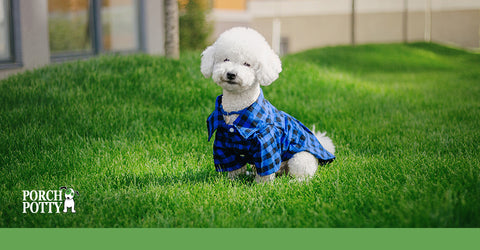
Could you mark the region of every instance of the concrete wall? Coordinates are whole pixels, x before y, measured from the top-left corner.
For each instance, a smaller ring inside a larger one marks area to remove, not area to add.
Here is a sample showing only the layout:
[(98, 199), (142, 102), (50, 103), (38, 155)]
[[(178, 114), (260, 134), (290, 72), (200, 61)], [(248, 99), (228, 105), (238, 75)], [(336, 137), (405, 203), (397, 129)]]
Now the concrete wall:
[(45, 65), (50, 62), (48, 38), (47, 6), (47, 0), (38, 0), (34, 1), (24, 0), (18, 0), (18, 3), (20, 15), (20, 29), (21, 43), (16, 45), (21, 47), (21, 56), (20, 61), (24, 67), (19, 68), (0, 70), (0, 79), (17, 72), (27, 69), (31, 69)]
[[(480, 0), (431, 0), (431, 26), (427, 25), (425, 11), (429, 6), (427, 0), (408, 0), (406, 7), (403, 0), (356, 0), (355, 26), (355, 43), (376, 43), (412, 41), (424, 41), (426, 31), (430, 30), (431, 40), (435, 42), (445, 43), (468, 48), (480, 48)], [(279, 39), (272, 39), (273, 23), (275, 19), (280, 21), (280, 35), (283, 41), (287, 41), (289, 53), (322, 46), (351, 43), (351, 0), (281, 0), (277, 1), (267, 0), (250, 0), (247, 5), (247, 9), (242, 15), (237, 12), (221, 10), (221, 15), (214, 11), (213, 19), (216, 24), (214, 38), (226, 29), (238, 25), (249, 26), (254, 28), (264, 35), (268, 42)], [(404, 8), (408, 8), (406, 38), (404, 32)]]
[(425, 13), (420, 11), (416, 11), (412, 12), (409, 12), (408, 16), (407, 33), (407, 40), (410, 41), (424, 41), (425, 39)]
[(36, 1), (20, 0), (20, 18), (22, 42), (21, 46), (22, 60), (24, 67), (29, 69), (39, 67), (49, 63), (50, 62), (49, 53), (48, 27), (47, 14), (47, 8), (48, 4), (46, 0)]
[(144, 19), (145, 25), (144, 29), (145, 33), (145, 52), (149, 54), (162, 55), (164, 54), (165, 33), (164, 18), (164, 1), (154, 0), (144, 0)]
[[(289, 52), (295, 52), (311, 48), (332, 45), (350, 44), (351, 40), (351, 15), (338, 15), (307, 16), (289, 17), (279, 17), (281, 24), (281, 36), (287, 39), (289, 43)], [(458, 11), (441, 11), (432, 13), (431, 39), (435, 42), (451, 44), (472, 49), (480, 47), (480, 11), (474, 10), (462, 10)], [(357, 13), (355, 18), (356, 24), (355, 37), (356, 43), (379, 43), (400, 42), (404, 41), (403, 20), (403, 12), (392, 12), (390, 13)], [(407, 15), (407, 41), (423, 41), (425, 37), (425, 12), (414, 12)], [(254, 18), (249, 25), (263, 34), (270, 43), (272, 40), (273, 18)]]
[[(472, 49), (480, 47), (480, 10), (453, 10), (451, 11), (433, 11), (431, 19), (431, 39), (435, 42), (445, 43)], [(391, 13), (362, 13), (357, 15), (357, 41), (360, 43), (395, 42), (404, 40), (403, 33), (403, 13), (399, 12), (393, 12)], [(423, 41), (425, 38), (425, 12), (414, 11), (416, 12), (409, 12), (407, 18), (407, 41)]]
[(251, 24), (252, 17), (249, 13), (245, 11), (233, 10), (228, 10), (214, 9), (209, 17), (214, 24), (214, 28), (213, 33), (210, 40), (213, 42), (222, 32), (233, 27), (242, 26), (250, 26)]
[(361, 44), (362, 43), (384, 43), (402, 41), (403, 39), (403, 18), (402, 13), (398, 12), (391, 13), (360, 13), (356, 15), (356, 42)]
[(432, 13), (432, 41), (450, 43), (464, 47), (471, 48), (480, 48), (480, 10), (460, 10), (458, 11), (440, 11)]
[[(286, 17), (279, 18), (281, 25), (281, 37), (287, 40), (288, 44), (288, 52), (295, 52), (311, 48), (332, 45), (346, 44), (350, 43), (350, 19), (345, 15), (324, 15), (322, 16)], [(265, 36), (266, 40), (270, 43), (272, 42), (273, 18), (259, 18), (253, 20), (251, 23), (251, 27), (257, 30)]]

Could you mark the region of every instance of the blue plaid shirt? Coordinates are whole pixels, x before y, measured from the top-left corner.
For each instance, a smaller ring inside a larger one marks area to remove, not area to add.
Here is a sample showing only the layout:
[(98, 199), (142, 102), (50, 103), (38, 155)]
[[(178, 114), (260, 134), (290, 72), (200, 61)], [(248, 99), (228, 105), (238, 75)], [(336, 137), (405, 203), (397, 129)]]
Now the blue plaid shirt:
[[(296, 153), (303, 151), (307, 151), (311, 153), (318, 159), (320, 164), (325, 164), (334, 160), (335, 156), (325, 150), (311, 131), (300, 122), (286, 113), (278, 110), (266, 100), (261, 92), (257, 101), (247, 108), (237, 112), (226, 113), (222, 107), (222, 96), (217, 96), (215, 111), (207, 118), (208, 134), (209, 142), (215, 130), (217, 130), (213, 146), (214, 162), (216, 170), (220, 172), (225, 171), (232, 171), (241, 168), (247, 163), (255, 165), (258, 175), (263, 176), (273, 174), (279, 170), (281, 162), (288, 160)], [(226, 115), (237, 114), (239, 115), (232, 125), (226, 124), (223, 117), (224, 113)]]

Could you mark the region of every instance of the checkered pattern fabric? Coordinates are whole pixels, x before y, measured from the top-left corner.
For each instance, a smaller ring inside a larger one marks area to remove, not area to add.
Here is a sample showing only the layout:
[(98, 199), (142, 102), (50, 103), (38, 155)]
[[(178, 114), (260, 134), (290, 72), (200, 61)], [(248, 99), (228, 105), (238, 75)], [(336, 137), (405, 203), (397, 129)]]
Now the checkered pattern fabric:
[[(241, 168), (247, 163), (255, 165), (258, 175), (263, 176), (273, 174), (279, 170), (281, 162), (288, 160), (296, 153), (303, 151), (307, 151), (311, 153), (319, 160), (320, 164), (325, 164), (334, 160), (335, 156), (323, 148), (313, 133), (300, 122), (291, 116), (282, 111), (278, 110), (266, 100), (261, 92), (257, 101), (247, 108), (237, 112), (226, 113), (223, 109), (221, 104), (222, 96), (217, 96), (215, 111), (207, 118), (208, 136), (209, 142), (215, 130), (217, 130), (213, 146), (214, 160), (216, 171), (232, 171)], [(230, 125), (226, 124), (222, 115), (230, 115), (232, 114), (239, 114), (238, 118)]]

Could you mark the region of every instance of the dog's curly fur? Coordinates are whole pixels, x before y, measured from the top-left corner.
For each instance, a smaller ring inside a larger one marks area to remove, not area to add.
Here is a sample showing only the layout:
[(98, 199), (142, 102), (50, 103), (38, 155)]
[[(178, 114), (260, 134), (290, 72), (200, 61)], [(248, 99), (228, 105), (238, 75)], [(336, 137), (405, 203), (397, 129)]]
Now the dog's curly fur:
[[(268, 86), (278, 78), (279, 74), (282, 70), (281, 62), (279, 58), (267, 43), (263, 36), (251, 28), (237, 27), (226, 31), (220, 35), (213, 45), (209, 46), (203, 51), (201, 61), (201, 72), (207, 78), (212, 78), (215, 83), (223, 89), (222, 105), (225, 112), (239, 111), (248, 107), (256, 101), (260, 94), (260, 86)], [(290, 160), (282, 163), (282, 167), (276, 174), (280, 172), (287, 172), (299, 180), (305, 180), (313, 176), (318, 167), (318, 161), (311, 153), (304, 151), (294, 155)], [(334, 155), (335, 148), (331, 140), (323, 134), (317, 133), (316, 136), (324, 148)], [(275, 179), (275, 174), (264, 176), (256, 175), (256, 182), (266, 182)], [(234, 178), (239, 175), (246, 172), (246, 165), (244, 167), (234, 171), (229, 172), (229, 177)], [(226, 116), (223, 117), (227, 124), (232, 124), (238, 116), (237, 114)]]

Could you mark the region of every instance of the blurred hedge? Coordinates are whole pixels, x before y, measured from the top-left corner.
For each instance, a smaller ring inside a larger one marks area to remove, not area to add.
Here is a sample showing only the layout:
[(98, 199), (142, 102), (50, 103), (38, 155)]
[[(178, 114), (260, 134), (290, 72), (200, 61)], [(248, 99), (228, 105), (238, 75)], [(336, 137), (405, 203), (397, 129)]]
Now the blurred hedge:
[(179, 17), (180, 33), (180, 51), (201, 50), (205, 48), (208, 44), (208, 39), (211, 34), (213, 30), (213, 24), (207, 20), (207, 15), (211, 8), (208, 3), (208, 1), (196, 0), (190, 0), (186, 1), (182, 1), (184, 4), (180, 3), (180, 13)]

